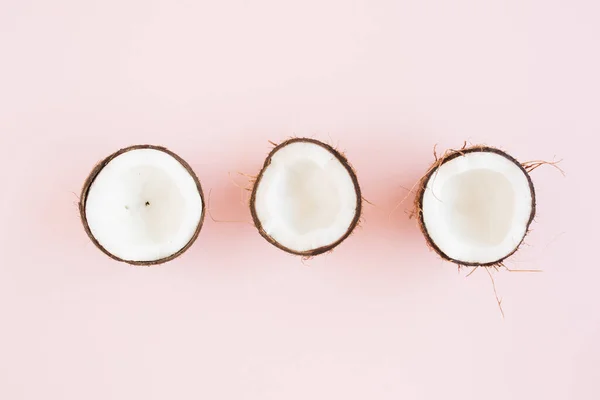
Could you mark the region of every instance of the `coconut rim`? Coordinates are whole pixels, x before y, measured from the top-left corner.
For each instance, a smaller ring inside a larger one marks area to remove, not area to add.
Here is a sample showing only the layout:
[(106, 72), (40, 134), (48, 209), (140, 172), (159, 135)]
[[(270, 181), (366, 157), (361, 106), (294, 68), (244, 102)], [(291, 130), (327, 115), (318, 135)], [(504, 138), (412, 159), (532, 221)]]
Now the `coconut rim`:
[[(96, 165), (88, 176), (82, 188), (79, 204), (80, 217), (86, 233), (95, 246), (111, 258), (117, 261), (137, 266), (149, 266), (162, 264), (173, 260), (177, 258), (187, 251), (194, 243), (199, 235), (205, 219), (205, 204), (203, 191), (199, 179), (191, 167), (185, 160), (175, 153), (163, 146), (149, 145), (133, 145), (119, 150), (113, 153), (101, 161)], [(128, 152), (143, 149), (147, 149), (161, 151), (172, 157), (182, 165), (194, 181), (200, 196), (201, 202), (201, 216), (195, 231), (191, 238), (181, 249), (169, 256), (157, 260), (145, 261), (126, 260), (116, 256), (102, 246), (92, 233), (87, 220), (86, 211), (86, 204), (89, 191), (99, 173), (105, 168), (107, 164), (117, 157)]]
[[(344, 155), (333, 147), (325, 143), (315, 139), (309, 138), (291, 138), (275, 146), (268, 155), (253, 185), (249, 206), (254, 224), (261, 236), (274, 246), (290, 254), (306, 257), (313, 257), (331, 251), (349, 237), (358, 225), (361, 217), (362, 209), (362, 198), (361, 191), (356, 173)], [(257, 189), (262, 179), (264, 173), (271, 163), (273, 157), (277, 151), (288, 145), (295, 143), (310, 143), (320, 146), (332, 154), (342, 165), (348, 173), (352, 181), (357, 199), (355, 214), (346, 232), (337, 240), (329, 245), (305, 251), (297, 251), (283, 245), (270, 236), (263, 228), (262, 224), (257, 214), (255, 205)]]
[[(536, 214), (536, 201), (535, 188), (532, 180), (529, 174), (522, 164), (508, 153), (496, 148), (482, 145), (456, 150), (449, 150), (449, 154), (443, 156), (435, 161), (420, 182), (419, 189), (415, 198), (415, 207), (418, 218), (420, 228), (427, 242), (428, 246), (434, 250), (439, 256), (445, 260), (461, 266), (478, 267), (492, 267), (502, 265), (504, 261), (517, 252), (520, 248), (530, 231), (530, 226), (534, 219)], [(499, 259), (491, 262), (484, 263), (470, 262), (466, 262), (451, 258), (440, 249), (432, 239), (429, 234), (424, 221), (422, 205), (426, 189), (430, 179), (441, 166), (454, 159), (475, 152), (483, 152), (493, 153), (504, 157), (516, 165), (526, 177), (529, 187), (531, 195), (531, 210), (529, 219), (527, 222), (525, 232), (521, 240), (510, 253)]]

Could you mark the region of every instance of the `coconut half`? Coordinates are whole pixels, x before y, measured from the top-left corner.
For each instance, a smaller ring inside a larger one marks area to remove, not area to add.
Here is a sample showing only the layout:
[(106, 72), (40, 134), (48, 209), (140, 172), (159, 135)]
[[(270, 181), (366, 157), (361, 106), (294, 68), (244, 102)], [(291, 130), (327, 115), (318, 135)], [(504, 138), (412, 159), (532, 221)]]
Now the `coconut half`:
[(357, 225), (361, 214), (361, 193), (356, 175), (344, 156), (330, 146), (317, 140), (305, 138), (295, 138), (284, 142), (275, 147), (268, 156), (254, 185), (250, 202), (250, 208), (254, 223), (262, 236), (268, 241), (279, 248), (293, 254), (305, 256), (314, 256), (333, 249), (349, 236)]
[(204, 217), (204, 203), (202, 189), (198, 179), (189, 165), (173, 152), (161, 147), (146, 145), (137, 145), (120, 150), (108, 157), (96, 166), (89, 176), (84, 185), (79, 206), (82, 222), (89, 237), (98, 248), (114, 259), (136, 265), (150, 265), (164, 263), (181, 255), (193, 244), (201, 229)]
[(416, 207), (420, 225), (429, 245), (443, 258), (460, 265), (473, 266), (492, 266), (501, 264), (505, 259), (517, 251), (527, 234), (536, 212), (534, 186), (526, 169), (515, 159), (503, 151), (489, 147), (478, 146), (449, 152), (443, 157), (437, 160), (422, 180), (416, 199)]

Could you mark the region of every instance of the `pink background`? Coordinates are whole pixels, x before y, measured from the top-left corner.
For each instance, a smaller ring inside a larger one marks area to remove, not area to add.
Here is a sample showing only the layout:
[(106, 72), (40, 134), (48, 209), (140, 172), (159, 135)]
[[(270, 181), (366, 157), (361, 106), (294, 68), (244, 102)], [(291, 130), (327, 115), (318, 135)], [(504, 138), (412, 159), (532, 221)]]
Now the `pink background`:
[[(0, 399), (148, 399), (600, 399), (600, 266), (598, 260), (598, 136), (600, 132), (600, 2), (593, 0), (458, 0), (151, 1), (0, 0), (0, 312)], [(366, 206), (362, 228), (332, 253), (305, 264), (267, 244), (249, 224), (207, 221), (197, 243), (181, 259), (157, 268), (132, 267), (112, 261), (91, 245), (78, 220), (77, 193), (94, 163), (120, 147), (140, 143), (166, 145), (193, 165), (207, 193), (212, 189), (212, 214), (218, 219), (249, 221), (249, 213), (228, 173), (242, 186), (248, 181), (235, 172), (256, 174), (269, 149), (268, 140), (280, 141), (292, 135), (307, 135), (339, 145), (355, 166), (366, 198), (377, 206)], [(488, 275), (481, 269), (468, 278), (428, 250), (415, 223), (403, 214), (409, 203), (390, 213), (431, 162), (434, 143), (442, 148), (461, 146), (464, 140), (502, 147), (521, 160), (564, 158), (565, 179), (551, 167), (534, 172), (540, 210), (527, 246), (507, 264), (513, 268), (543, 268), (543, 274), (495, 274), (507, 319), (501, 319)]]

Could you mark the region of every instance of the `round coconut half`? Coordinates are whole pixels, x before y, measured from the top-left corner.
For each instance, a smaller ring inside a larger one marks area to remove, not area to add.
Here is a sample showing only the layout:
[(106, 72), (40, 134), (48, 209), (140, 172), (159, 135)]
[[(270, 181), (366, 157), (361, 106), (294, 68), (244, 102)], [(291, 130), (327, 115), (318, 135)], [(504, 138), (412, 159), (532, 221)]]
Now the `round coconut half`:
[(164, 263), (181, 255), (193, 244), (201, 229), (204, 217), (204, 201), (200, 182), (189, 165), (181, 158), (165, 148), (148, 145), (138, 145), (119, 150), (98, 164), (90, 174), (84, 185), (79, 206), (82, 221), (87, 234), (95, 245), (113, 259), (136, 265), (150, 265)]
[(268, 156), (254, 185), (250, 202), (250, 208), (254, 223), (262, 236), (268, 241), (279, 248), (293, 254), (310, 257), (332, 250), (351, 234), (358, 223), (361, 213), (361, 193), (356, 175), (344, 156), (329, 145), (313, 139), (303, 138), (295, 138), (284, 142), (275, 147)]
[(517, 251), (524, 239), (534, 218), (536, 209), (534, 185), (526, 169), (515, 159), (503, 151), (491, 147), (478, 146), (449, 152), (435, 162), (423, 179), (416, 197), (416, 207), (420, 225), (428, 243), (442, 258), (460, 265), (473, 266), (492, 266), (501, 264), (505, 259)]

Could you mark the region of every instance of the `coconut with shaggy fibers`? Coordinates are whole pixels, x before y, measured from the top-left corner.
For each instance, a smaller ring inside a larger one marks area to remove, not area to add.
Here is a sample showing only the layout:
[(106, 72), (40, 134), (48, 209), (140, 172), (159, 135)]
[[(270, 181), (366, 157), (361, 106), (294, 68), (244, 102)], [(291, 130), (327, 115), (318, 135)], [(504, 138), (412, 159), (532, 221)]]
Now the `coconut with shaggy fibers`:
[(193, 244), (201, 229), (204, 217), (204, 202), (202, 189), (199, 181), (192, 169), (184, 160), (166, 148), (148, 145), (138, 145), (119, 150), (102, 161), (95, 167), (84, 184), (79, 205), (81, 219), (87, 234), (96, 246), (113, 259), (136, 265), (150, 265), (164, 263), (181, 255)]
[(290, 253), (307, 257), (318, 255), (333, 249), (349, 236), (357, 225), (361, 215), (361, 192), (355, 173), (344, 156), (332, 147), (317, 140), (305, 138), (294, 138), (277, 145), (267, 157), (253, 187), (250, 203), (251, 213), (256, 227), (265, 239), (279, 248)]
[(459, 265), (470, 266), (499, 266), (506, 259), (516, 252), (523, 241), (535, 216), (536, 206), (534, 185), (528, 173), (540, 164), (522, 164), (508, 154), (495, 148), (484, 146), (475, 146), (458, 150), (450, 150), (435, 162), (422, 179), (417, 193), (415, 206), (420, 226), (429, 245), (443, 258)]

